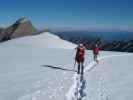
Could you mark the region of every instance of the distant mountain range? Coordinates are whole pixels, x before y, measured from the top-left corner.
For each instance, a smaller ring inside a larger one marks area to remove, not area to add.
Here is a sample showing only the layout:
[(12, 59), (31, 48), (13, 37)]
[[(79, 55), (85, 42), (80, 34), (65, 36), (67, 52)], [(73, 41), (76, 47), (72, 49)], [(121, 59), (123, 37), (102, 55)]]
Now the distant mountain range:
[(1, 42), (15, 38), (19, 37), (28, 36), (26, 35), (31, 35), (35, 34), (36, 30), (37, 31), (28, 18), (24, 17), (23, 17), (19, 19), (15, 22), (15, 23), (10, 26), (6, 28), (0, 28), (0, 42)]
[(77, 44), (81, 42), (85, 45), (87, 49), (92, 49), (92, 48), (97, 40), (99, 44), (99, 46), (102, 50), (113, 51), (129, 52), (133, 52), (133, 32), (95, 32), (79, 31), (67, 32), (69, 31), (65, 32), (55, 32), (55, 34), (60, 36), (61, 38), (72, 42)]
[[(95, 42), (98, 41), (99, 45), (99, 47), (103, 50), (114, 51), (129, 52), (133, 52), (133, 32), (97, 32), (79, 31), (66, 31), (62, 32), (64, 31), (60, 32), (51, 32), (61, 37), (62, 39), (70, 41), (77, 44), (81, 42), (85, 45), (87, 49), (92, 49), (92, 46), (93, 48)], [(23, 17), (19, 19), (14, 23), (10, 26), (6, 28), (0, 28), (0, 42), (3, 42), (12, 39), (29, 35), (33, 35), (41, 33), (45, 31), (50, 31), (48, 30), (44, 30), (40, 32), (34, 27), (29, 19), (25, 17)]]

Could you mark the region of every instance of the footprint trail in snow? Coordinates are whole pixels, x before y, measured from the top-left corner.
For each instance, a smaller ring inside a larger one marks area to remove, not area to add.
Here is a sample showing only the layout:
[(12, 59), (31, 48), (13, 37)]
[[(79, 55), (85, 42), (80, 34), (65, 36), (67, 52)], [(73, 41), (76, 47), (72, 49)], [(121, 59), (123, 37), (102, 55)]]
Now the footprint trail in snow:
[(71, 87), (67, 95), (67, 100), (82, 100), (83, 97), (87, 95), (86, 94), (84, 90), (85, 90), (86, 86), (86, 81), (83, 76), (81, 76), (77, 74), (75, 74), (73, 78), (74, 78), (74, 83)]
[[(76, 74), (73, 76), (74, 80), (73, 78), (74, 82), (72, 86), (71, 86), (66, 96), (67, 96), (67, 100), (82, 100), (83, 97), (86, 96), (85, 90), (86, 86), (86, 78), (85, 80), (84, 76)], [(93, 62), (91, 63), (85, 68), (84, 72), (89, 71), (87, 70), (91, 70), (97, 65), (95, 64), (97, 63)]]

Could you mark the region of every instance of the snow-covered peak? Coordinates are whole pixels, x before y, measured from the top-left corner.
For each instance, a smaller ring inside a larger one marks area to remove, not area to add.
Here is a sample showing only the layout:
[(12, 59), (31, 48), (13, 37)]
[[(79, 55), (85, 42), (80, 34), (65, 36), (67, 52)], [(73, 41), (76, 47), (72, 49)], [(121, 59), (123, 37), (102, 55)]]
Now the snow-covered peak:
[(21, 44), (23, 46), (27, 46), (25, 47), (29, 46), (33, 46), (45, 48), (59, 48), (68, 49), (72, 49), (76, 47), (76, 45), (67, 41), (63, 40), (59, 37), (49, 32), (44, 32), (38, 35), (30, 36), (25, 37), (12, 40), (6, 42), (0, 45), (1, 46), (5, 45), (4, 46), (7, 44), (9, 46), (19, 46), (20, 48)]

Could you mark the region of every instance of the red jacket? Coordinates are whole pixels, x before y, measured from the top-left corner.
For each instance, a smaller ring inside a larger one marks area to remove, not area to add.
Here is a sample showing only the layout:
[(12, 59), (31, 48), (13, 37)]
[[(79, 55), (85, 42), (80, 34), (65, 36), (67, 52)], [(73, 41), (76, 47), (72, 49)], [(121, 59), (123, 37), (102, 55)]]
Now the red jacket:
[(97, 47), (95, 48), (93, 48), (93, 54), (99, 54), (100, 49)]
[(77, 62), (83, 62), (84, 61), (85, 49), (84, 47), (79, 47), (77, 48), (76, 57), (75, 58)]

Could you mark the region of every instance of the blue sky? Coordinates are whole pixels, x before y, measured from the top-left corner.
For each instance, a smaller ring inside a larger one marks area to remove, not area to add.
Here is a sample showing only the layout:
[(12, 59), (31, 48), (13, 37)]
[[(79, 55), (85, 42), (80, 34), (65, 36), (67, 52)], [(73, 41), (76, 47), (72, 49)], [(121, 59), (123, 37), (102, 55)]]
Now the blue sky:
[(89, 30), (126, 30), (133, 31), (133, 0), (0, 0), (0, 26), (5, 27), (10, 25), (19, 18), (23, 16), (27, 16), (37, 28), (47, 28), (54, 29), (58, 28), (65, 29)]

